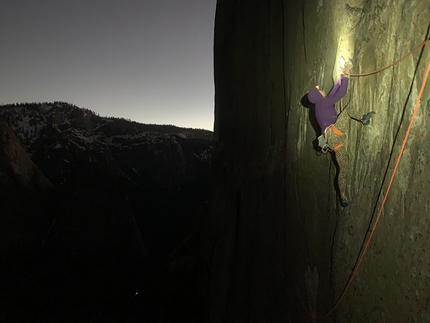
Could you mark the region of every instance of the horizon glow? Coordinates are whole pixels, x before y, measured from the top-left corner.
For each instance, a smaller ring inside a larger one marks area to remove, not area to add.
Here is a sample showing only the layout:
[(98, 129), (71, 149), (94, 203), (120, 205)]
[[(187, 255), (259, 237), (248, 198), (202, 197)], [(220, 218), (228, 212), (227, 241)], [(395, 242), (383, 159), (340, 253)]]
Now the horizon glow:
[(0, 101), (5, 104), (16, 103), (65, 101), (82, 108), (86, 108), (106, 117), (120, 117), (147, 124), (170, 124), (181, 127), (213, 130), (214, 108), (213, 63), (212, 53), (215, 1), (186, 0), (181, 2), (171, 0), (145, 1), (130, 0), (120, 3), (114, 0), (70, 1), (59, 2), (54, 0), (48, 0), (41, 3), (28, 0), (5, 3), (0, 14), (0, 39), (3, 51), (0, 67), (2, 75), (0, 82)]

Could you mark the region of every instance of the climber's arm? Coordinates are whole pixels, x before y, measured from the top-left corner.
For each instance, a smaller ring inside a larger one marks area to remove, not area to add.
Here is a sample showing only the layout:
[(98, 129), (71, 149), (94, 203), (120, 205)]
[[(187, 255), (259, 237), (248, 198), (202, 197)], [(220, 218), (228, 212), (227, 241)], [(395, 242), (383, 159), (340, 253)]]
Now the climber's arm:
[(335, 94), (339, 88), (341, 84), (341, 77), (339, 77), (339, 78), (332, 89), (328, 95), (329, 96), (331, 96)]
[(338, 89), (333, 95), (327, 96), (327, 100), (328, 98), (330, 100), (332, 104), (334, 104), (344, 97), (347, 92), (348, 86), (348, 82), (349, 80), (347, 76), (341, 75), (341, 83)]

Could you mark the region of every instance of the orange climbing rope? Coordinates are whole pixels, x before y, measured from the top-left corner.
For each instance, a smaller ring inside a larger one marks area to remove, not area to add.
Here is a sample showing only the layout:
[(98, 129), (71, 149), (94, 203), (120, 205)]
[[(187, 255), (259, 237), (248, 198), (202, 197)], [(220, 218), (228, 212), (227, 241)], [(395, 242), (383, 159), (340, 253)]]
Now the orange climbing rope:
[(428, 38), (419, 45), (417, 46), (407, 54), (403, 56), (403, 57), (389, 65), (385, 67), (369, 73), (357, 74), (350, 74), (350, 77), (356, 77), (367, 76), (371, 75), (376, 74), (393, 66), (399, 63), (412, 54), (427, 43), (428, 42), (430, 41), (430, 38)]
[[(299, 292), (293, 269), (291, 268), (296, 289), (299, 295), (300, 302), (308, 315), (312, 318), (313, 322), (328, 316), (337, 308), (341, 300), (342, 300), (353, 281), (362, 263), (364, 257), (367, 251), (381, 216), (395, 176), (411, 130), (415, 117), (417, 113), (422, 94), (426, 85), (430, 71), (430, 63), (429, 61), (425, 74), (420, 91), (417, 98), (411, 118), (395, 165), (384, 197), (380, 208), (368, 237), (364, 244), (361, 252), (350, 276), (342, 292), (330, 310), (325, 314), (317, 317), (313, 316), (305, 306)], [(410, 52), (400, 59), (389, 65), (374, 72), (362, 74), (350, 74), (354, 77), (373, 75), (397, 64), (426, 44), (430, 39), (428, 38)]]
[(356, 275), (369, 246), (385, 205), (385, 203), (389, 194), (391, 187), (393, 181), (405, 147), (408, 138), (416, 115), (421, 97), (427, 81), (430, 70), (430, 63), (429, 61), (423, 82), (418, 96), (415, 105), (412, 116), (401, 147), (393, 172), (388, 185), (387, 190), (378, 213), (374, 224), (370, 232), (369, 237), (366, 242), (352, 273), (343, 291), (334, 305), (331, 310), (324, 315), (317, 318), (318, 319), (324, 318), (332, 313), (336, 308), (348, 289)]

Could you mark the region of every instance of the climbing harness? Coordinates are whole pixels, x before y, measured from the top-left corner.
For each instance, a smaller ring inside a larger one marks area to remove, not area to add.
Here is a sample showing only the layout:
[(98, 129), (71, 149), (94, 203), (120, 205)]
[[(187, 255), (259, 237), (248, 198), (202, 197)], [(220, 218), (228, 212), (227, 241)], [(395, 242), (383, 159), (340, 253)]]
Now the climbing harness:
[(336, 124), (332, 124), (325, 129), (324, 134), (318, 137), (318, 143), (321, 148), (323, 153), (331, 152), (335, 152), (339, 150), (344, 144), (344, 142), (341, 143), (332, 148), (329, 144), (328, 139), (332, 134), (342, 137), (346, 134), (345, 133), (339, 130), (335, 125)]
[[(394, 168), (378, 213), (374, 222), (369, 232), (368, 238), (363, 241), (362, 247), (357, 260), (346, 284), (340, 295), (335, 302), (331, 309), (323, 315), (319, 316), (312, 315), (306, 307), (300, 294), (293, 267), (291, 265), (291, 270), (295, 287), (297, 291), (299, 299), (306, 313), (312, 320), (314, 322), (329, 316), (337, 307), (352, 283), (361, 265), (364, 257), (368, 249), (373, 236), (380, 219), (383, 210), (402, 156), (408, 138), (418, 109), (420, 100), (428, 79), (430, 72), (430, 63), (429, 61), (425, 74), (414, 108), (412, 116), (408, 127)], [(373, 75), (397, 64), (416, 51), (430, 41), (430, 38), (428, 38), (400, 59), (385, 67), (370, 73), (360, 74), (350, 74), (351, 77), (355, 77)], [(336, 134), (340, 133), (345, 134), (342, 132), (333, 125), (326, 128), (325, 134), (329, 130), (333, 131)], [(323, 147), (327, 147), (327, 141), (324, 135), (322, 135), (321, 143)], [(337, 150), (342, 146), (337, 145), (333, 150), (333, 151)], [(318, 139), (320, 144), (320, 136)]]

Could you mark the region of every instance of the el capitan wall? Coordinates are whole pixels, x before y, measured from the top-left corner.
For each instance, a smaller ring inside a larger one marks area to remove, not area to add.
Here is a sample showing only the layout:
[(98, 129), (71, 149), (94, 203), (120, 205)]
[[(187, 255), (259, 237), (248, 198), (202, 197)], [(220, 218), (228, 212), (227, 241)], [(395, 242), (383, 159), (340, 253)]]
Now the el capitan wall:
[[(205, 235), (210, 270), (209, 309), (211, 322), (312, 322), (300, 302), (314, 315), (323, 315), (330, 310), (346, 285), (366, 236), (379, 211), (411, 117), (430, 57), (429, 44), (389, 69), (371, 76), (351, 77), (348, 93), (342, 103), (357, 114), (376, 111), (368, 127), (351, 121), (346, 149), (349, 153), (348, 190), (350, 205), (346, 208), (340, 207), (335, 188), (336, 168), (329, 154), (316, 153), (312, 143), (318, 133), (312, 122), (312, 106), (303, 107), (303, 96), (317, 83), (328, 93), (338, 76), (338, 62), (341, 55), (352, 59), (354, 74), (372, 72), (397, 60), (429, 37), (430, 1), (261, 1), (243, 2), (218, 1), (215, 25), (214, 55), (215, 93), (215, 138), (210, 209)], [(372, 240), (354, 279), (333, 313), (318, 321), (325, 322), (430, 322), (430, 255), (428, 250), (430, 225), (430, 176), (427, 169), (430, 163), (429, 132), (430, 84), (427, 84), (401, 160)]]

